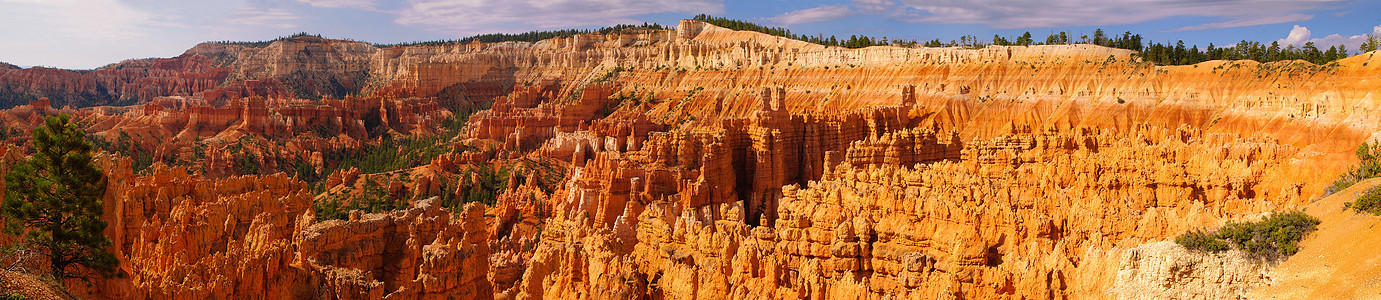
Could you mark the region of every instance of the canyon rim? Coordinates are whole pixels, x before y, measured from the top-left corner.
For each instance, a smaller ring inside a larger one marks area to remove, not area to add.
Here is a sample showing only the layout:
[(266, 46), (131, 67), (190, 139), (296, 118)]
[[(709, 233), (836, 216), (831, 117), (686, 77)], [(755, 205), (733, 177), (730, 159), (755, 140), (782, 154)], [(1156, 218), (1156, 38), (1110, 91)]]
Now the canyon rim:
[[(0, 65), (1, 132), (0, 172), (9, 172), (33, 153), (32, 131), (48, 117), (69, 114), (97, 150), (93, 162), (105, 176), (101, 203), (109, 252), (119, 259), (118, 277), (56, 282), (42, 278), (42, 264), (7, 251), (4, 290), (30, 298), (135, 299), (944, 299), (1377, 298), (1378, 216), (1356, 209), (1379, 182), (1366, 175), (1340, 186), (1334, 182), (1367, 164), (1357, 147), (1376, 141), (1381, 115), (1381, 60), (1375, 50), (1325, 61), (1220, 59), (1187, 64), (1157, 64), (1145, 52), (1085, 43), (929, 47), (895, 42), (860, 48), (826, 45), (694, 19), (669, 26), (636, 26), (562, 34), (533, 41), (463, 41), (382, 45), (303, 34), (260, 43), (206, 42), (173, 57), (126, 60), (89, 71)], [(1188, 249), (1179, 237), (1262, 220), (1296, 211), (1320, 222), (1281, 258), (1264, 258), (1235, 243), (1222, 252)], [(0, 244), (21, 245), (17, 236), (3, 235)]]

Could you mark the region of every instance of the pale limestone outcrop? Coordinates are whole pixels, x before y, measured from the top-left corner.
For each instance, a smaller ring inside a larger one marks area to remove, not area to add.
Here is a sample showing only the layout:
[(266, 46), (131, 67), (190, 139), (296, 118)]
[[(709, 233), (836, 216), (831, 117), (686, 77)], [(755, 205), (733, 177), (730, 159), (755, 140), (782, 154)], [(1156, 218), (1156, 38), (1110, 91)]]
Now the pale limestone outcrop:
[(1141, 245), (1127, 250), (1122, 258), (1115, 282), (1108, 292), (1117, 298), (1126, 299), (1239, 299), (1245, 297), (1246, 291), (1270, 280), (1266, 275), (1268, 263), (1248, 258), (1243, 252), (1233, 251), (1217, 254), (1189, 251), (1171, 241), (1163, 241)]

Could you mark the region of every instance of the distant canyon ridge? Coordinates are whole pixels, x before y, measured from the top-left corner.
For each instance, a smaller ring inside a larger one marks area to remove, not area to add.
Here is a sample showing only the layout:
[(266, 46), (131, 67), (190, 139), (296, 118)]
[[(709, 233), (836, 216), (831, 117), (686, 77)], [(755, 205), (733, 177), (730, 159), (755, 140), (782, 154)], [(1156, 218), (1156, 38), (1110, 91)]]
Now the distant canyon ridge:
[[(71, 113), (101, 150), (96, 161), (106, 175), (105, 220), (125, 277), (69, 284), (74, 295), (97, 299), (319, 298), (336, 299), (720, 299), (849, 298), (968, 299), (1177, 297), (1236, 298), (1297, 275), (1328, 283), (1333, 273), (1283, 275), (1237, 254), (1194, 253), (1167, 241), (1184, 232), (1308, 206), (1312, 215), (1342, 209), (1323, 189), (1356, 162), (1356, 146), (1373, 139), (1381, 120), (1381, 61), (1373, 51), (1321, 65), (1300, 61), (1210, 61), (1192, 65), (1160, 66), (1135, 58), (1134, 51), (1090, 45), (990, 46), (979, 49), (879, 46), (856, 49), (831, 47), (688, 20), (671, 29), (632, 28), (528, 42), (439, 43), (387, 47), (304, 35), (255, 46), (203, 42), (177, 57), (131, 60), (88, 71), (0, 66), (1, 171), (7, 172), (32, 144), (27, 133), (46, 116)], [(1324, 220), (1320, 237), (1342, 225), (1376, 221), (1358, 216)], [(1377, 288), (1360, 285), (1325, 295), (1354, 297)], [(1330, 247), (1307, 238), (1304, 251)]]

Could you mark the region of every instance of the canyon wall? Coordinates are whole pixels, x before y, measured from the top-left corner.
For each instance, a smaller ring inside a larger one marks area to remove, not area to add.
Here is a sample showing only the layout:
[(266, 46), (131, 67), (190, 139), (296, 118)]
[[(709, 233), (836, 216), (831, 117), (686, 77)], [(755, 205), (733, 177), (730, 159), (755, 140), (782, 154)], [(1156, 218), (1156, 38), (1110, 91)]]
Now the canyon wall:
[[(875, 48), (847, 50), (805, 45), (759, 35), (682, 25), (663, 53), (689, 49), (686, 54), (632, 61), (602, 59), (613, 85), (620, 110), (591, 124), (627, 122), (625, 113), (644, 115), (668, 128), (643, 137), (565, 126), (549, 122), (515, 126), (488, 126), (570, 105), (556, 97), (532, 110), (496, 110), (472, 117), (480, 138), (549, 137), (540, 154), (572, 163), (567, 185), (550, 200), (555, 209), (522, 283), (520, 297), (619, 297), (647, 294), (668, 298), (758, 298), (893, 295), (921, 298), (1105, 297), (1119, 274), (1142, 268), (1130, 251), (1192, 229), (1299, 206), (1311, 199), (1353, 160), (1349, 152), (1374, 131), (1374, 60), (1369, 53), (1322, 67), (1303, 63), (1210, 62), (1191, 66), (1159, 67), (1136, 62), (1124, 51), (1085, 46), (991, 47), (981, 50)], [(1231, 295), (1262, 281), (1243, 277), (1223, 282)], [(561, 73), (547, 65), (519, 68), (530, 73)], [(1173, 260), (1172, 253), (1149, 252), (1154, 260)], [(532, 101), (500, 98), (498, 104)], [(505, 144), (517, 148), (533, 141)]]
[[(674, 30), (629, 30), (525, 42), (447, 44), (378, 48), (362, 43), (305, 37), (281, 40), (262, 48), (206, 43), (176, 58), (122, 62), (215, 81), (211, 86), (169, 79), (110, 79), (114, 82), (148, 82), (157, 88), (123, 88), (111, 98), (138, 100), (138, 105), (63, 110), (82, 115), (92, 134), (116, 139), (122, 131), (172, 157), (207, 162), (204, 172), (158, 166), (135, 176), (126, 159), (100, 158), (113, 182), (105, 200), (113, 246), (130, 278), (104, 281), (89, 292), (111, 298), (235, 298), (253, 290), (265, 297), (382, 298), (855, 298), (1096, 298), (1126, 296), (1237, 295), (1262, 281), (1260, 268), (1220, 257), (1199, 257), (1164, 241), (1187, 230), (1303, 206), (1355, 161), (1352, 150), (1376, 132), (1379, 59), (1369, 52), (1322, 66), (1299, 62), (1212, 61), (1190, 66), (1157, 66), (1141, 62), (1129, 51), (1088, 45), (987, 47), (982, 49), (874, 47), (844, 50), (685, 20)], [(344, 169), (323, 178), (320, 191), (289, 175), (231, 176), (237, 157), (284, 157), (323, 168), (325, 151), (376, 143), (379, 135), (424, 136), (441, 132), (438, 120), (485, 105), (447, 145), (448, 151), (425, 165), (376, 174)], [(391, 194), (407, 194), (408, 208), (374, 215), (354, 211), (344, 220), (318, 220), (313, 205), (363, 191), (376, 178)], [(81, 91), (113, 67), (83, 72), (36, 69), (0, 69), (0, 84)], [(30, 124), (59, 110), (39, 101), (0, 113), (6, 124)], [(1165, 268), (1202, 270), (1223, 280), (1182, 280), (1154, 289)], [(205, 139), (217, 144), (199, 159), (191, 148)]]
[(378, 214), (353, 214), (349, 220), (317, 221), (311, 209), (314, 198), (303, 182), (284, 175), (242, 176), (213, 180), (176, 168), (158, 166), (139, 175), (132, 174), (129, 158), (100, 154), (95, 161), (106, 175), (107, 189), (103, 201), (107, 226), (105, 233), (114, 243), (109, 250), (119, 258), (121, 278), (98, 280), (94, 286), (75, 279), (67, 281), (72, 294), (88, 298), (105, 299), (312, 298), (362, 299), (373, 298), (407, 299), (459, 297), (464, 298), (490, 297), (492, 293), (486, 274), (489, 268), (488, 227), (484, 206), (472, 204), (454, 212), (434, 204), (437, 198), (421, 199), (410, 209)]

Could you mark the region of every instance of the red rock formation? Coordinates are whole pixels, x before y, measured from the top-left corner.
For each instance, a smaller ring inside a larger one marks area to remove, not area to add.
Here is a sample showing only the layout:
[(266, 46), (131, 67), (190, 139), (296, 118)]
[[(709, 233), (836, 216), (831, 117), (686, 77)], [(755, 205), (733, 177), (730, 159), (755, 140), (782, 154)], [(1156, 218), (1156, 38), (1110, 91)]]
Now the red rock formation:
[[(845, 298), (868, 297), (1024, 298), (1105, 297), (1129, 250), (1196, 227), (1301, 205), (1352, 163), (1351, 150), (1377, 129), (1373, 80), (1381, 63), (1369, 55), (1347, 58), (1328, 68), (1302, 63), (1209, 62), (1193, 66), (1154, 66), (1134, 61), (1130, 51), (1083, 45), (957, 49), (878, 47), (859, 49), (828, 47), (685, 21), (676, 30), (577, 35), (534, 43), (482, 43), (376, 48), (360, 43), (303, 38), (276, 42), (263, 49), (204, 43), (176, 60), (225, 62), (231, 82), (181, 96), (160, 97), (139, 106), (83, 109), (91, 130), (107, 137), (117, 131), (181, 143), (200, 137), (218, 147), (206, 151), (209, 177), (226, 177), (237, 155), (253, 155), (257, 166), (271, 166), (279, 156), (324, 163), (322, 151), (360, 146), (375, 132), (430, 133), (449, 113), (442, 108), (492, 103), (492, 109), (475, 113), (449, 152), (420, 167), (381, 174), (345, 170), (329, 175), (318, 201), (357, 190), (369, 180), (380, 179), (390, 194), (411, 194), (411, 209), (323, 222), (313, 220), (305, 185), (281, 175), (213, 180), (156, 167), (148, 176), (119, 175), (128, 186), (107, 200), (120, 253), (136, 277), (97, 286), (98, 291), (117, 297), (233, 297), (243, 290), (267, 290), (264, 295), (290, 297), (631, 298)], [(509, 170), (490, 208), (453, 202), (480, 187), (479, 166)], [(85, 87), (80, 72), (0, 70), (2, 76), (57, 74), (43, 85)], [(339, 80), (349, 96), (312, 100), (294, 99), (293, 87), (331, 95), (341, 89), (323, 88), (321, 81)], [(38, 105), (0, 113), (6, 122), (30, 122), (50, 112)], [(232, 143), (264, 145), (230, 149)]]
[(489, 226), (482, 205), (468, 205), (452, 219), (452, 212), (435, 204), (436, 198), (418, 201), (414, 208), (389, 214), (353, 215), (350, 221), (315, 221), (310, 209), (313, 200), (304, 183), (281, 174), (209, 180), (180, 168), (156, 167), (143, 175), (132, 175), (128, 159), (103, 155), (96, 159), (110, 182), (103, 200), (108, 224), (105, 234), (114, 242), (109, 249), (121, 259), (121, 269), (128, 277), (104, 280), (89, 288), (75, 280), (68, 284), (78, 296), (115, 299), (134, 298), (192, 299), (257, 297), (276, 298), (323, 297), (338, 298), (436, 298), (444, 296), (489, 297), (492, 292), (487, 278)]
[(364, 89), (374, 54), (378, 49), (363, 43), (322, 39), (309, 36), (278, 41), (262, 48), (212, 43), (203, 43), (174, 58), (129, 60), (89, 71), (75, 71), (36, 67), (27, 69), (0, 68), (0, 91), (31, 97), (51, 97), (61, 105), (73, 105), (79, 107), (148, 102), (160, 96), (189, 96), (209, 90), (207, 100), (219, 101), (221, 95), (229, 93), (241, 96), (294, 97), (294, 91), (307, 96), (333, 95), (338, 97), (359, 92)]
[[(179, 95), (188, 95), (218, 86), (228, 75), (229, 69), (216, 67), (215, 58), (185, 55), (174, 58), (130, 60), (90, 71), (74, 71), (37, 67), (26, 69), (0, 69), (0, 90), (10, 91), (14, 96), (25, 95), (32, 97), (52, 97), (60, 105), (89, 106), (146, 101), (158, 96)], [(5, 104), (12, 107), (20, 103)]]
[(326, 221), (302, 228), (293, 239), (298, 248), (294, 265), (307, 269), (319, 280), (311, 284), (341, 298), (488, 298), (494, 293), (486, 277), (489, 267), (488, 235), (483, 206), (469, 205), (457, 214), (458, 220), (451, 220), (452, 213), (439, 207), (433, 199), (420, 201), (413, 209), (386, 214), (352, 215), (349, 221)]
[[(92, 109), (70, 112), (81, 115), (87, 130), (108, 141), (117, 141), (122, 135), (137, 137), (138, 148), (157, 154), (153, 159), (169, 161), (190, 161), (211, 158), (204, 170), (210, 175), (219, 177), (240, 174), (230, 161), (248, 151), (264, 171), (278, 170), (279, 159), (308, 160), (319, 172), (337, 162), (320, 161), (324, 152), (359, 149), (364, 144), (371, 143), (370, 134), (388, 133), (398, 136), (427, 136), (442, 133), (441, 124), (453, 115), (433, 98), (386, 99), (374, 98), (312, 101), (306, 100), (278, 100), (254, 97), (223, 100), (220, 105), (199, 97), (160, 97), (141, 106)], [(9, 110), (14, 119), (37, 120), (45, 115), (54, 115), (57, 111), (26, 106)]]
[[(795, 295), (853, 295), (877, 293), (991, 298), (1001, 296), (1095, 295), (1106, 289), (1108, 282), (1080, 275), (1103, 271), (1104, 265), (1075, 263), (1106, 258), (1086, 249), (1114, 249), (1162, 238), (1216, 218), (1249, 215), (1301, 200), (1298, 186), (1273, 195), (1260, 190), (1261, 168), (1281, 168), (1296, 149), (1271, 142), (1223, 138), (1205, 141), (1197, 130), (1139, 129), (1140, 139), (1117, 138), (1106, 132), (998, 139), (967, 145), (958, 160), (908, 166), (842, 163), (809, 187), (784, 186), (772, 227), (746, 226), (741, 202), (709, 203), (650, 201), (641, 211), (635, 240), (619, 236), (620, 227), (601, 221), (602, 205), (618, 208), (621, 190), (604, 188), (607, 202), (586, 195), (567, 199), (564, 217), (577, 223), (547, 229), (551, 231), (593, 226), (582, 236), (543, 240), (548, 249), (571, 249), (571, 244), (605, 240), (637, 243), (633, 250), (586, 248), (535, 261), (525, 281), (539, 279), (552, 285), (526, 285), (528, 295), (556, 291), (563, 296), (604, 291), (666, 295), (726, 294), (732, 297), (777, 298)], [(604, 284), (626, 280), (686, 284), (690, 286), (651, 285), (644, 291), (581, 283), (597, 275), (544, 269), (544, 259), (568, 260), (597, 255), (606, 257), (589, 265), (638, 265), (631, 272)], [(1219, 161), (1211, 166), (1184, 168), (1189, 161)], [(590, 202), (600, 209), (582, 211)], [(597, 163), (577, 172), (586, 172), (599, 167)], [(682, 187), (682, 195), (698, 191)], [(538, 257), (549, 254), (539, 247)]]

